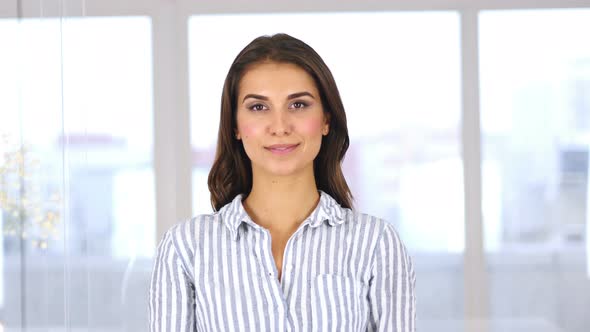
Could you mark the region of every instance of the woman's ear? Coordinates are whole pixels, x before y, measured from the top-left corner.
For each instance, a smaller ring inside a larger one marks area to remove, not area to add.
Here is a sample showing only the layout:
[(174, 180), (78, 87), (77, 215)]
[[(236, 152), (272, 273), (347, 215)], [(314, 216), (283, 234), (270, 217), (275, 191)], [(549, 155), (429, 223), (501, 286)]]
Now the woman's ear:
[(330, 117), (330, 113), (325, 112), (324, 115), (324, 123), (322, 129), (322, 135), (326, 136), (327, 134), (328, 136), (329, 131)]
[(234, 135), (237, 140), (241, 140), (241, 136), (238, 130), (236, 129), (238, 128), (234, 129)]

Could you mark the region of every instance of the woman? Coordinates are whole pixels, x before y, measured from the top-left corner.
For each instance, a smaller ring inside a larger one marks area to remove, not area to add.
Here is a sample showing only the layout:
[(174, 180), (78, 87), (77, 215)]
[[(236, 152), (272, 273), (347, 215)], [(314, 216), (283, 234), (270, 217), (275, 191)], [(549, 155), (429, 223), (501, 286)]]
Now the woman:
[(411, 260), (393, 227), (383, 220), (351, 210), (352, 196), (341, 170), (341, 163), (349, 144), (345, 113), (335, 82), (330, 71), (318, 54), (305, 43), (285, 34), (255, 38), (235, 59), (224, 83), (216, 157), (208, 181), (214, 213), (198, 216), (169, 230), (159, 245), (150, 288), (150, 331), (415, 331), (415, 276)]

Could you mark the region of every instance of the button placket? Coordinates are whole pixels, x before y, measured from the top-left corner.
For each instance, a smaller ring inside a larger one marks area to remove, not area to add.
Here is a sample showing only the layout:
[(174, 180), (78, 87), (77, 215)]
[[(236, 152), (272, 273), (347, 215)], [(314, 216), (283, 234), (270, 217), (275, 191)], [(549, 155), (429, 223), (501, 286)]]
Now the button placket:
[(295, 241), (300, 238), (303, 227), (301, 227), (290, 237), (286, 244), (283, 257), (282, 276), (281, 283), (284, 290), (291, 283), (294, 269), (293, 259), (291, 254), (292, 250), (291, 249)]
[(262, 252), (263, 257), (260, 257), (261, 262), (263, 270), (267, 277), (274, 277), (276, 272), (275, 273), (276, 268), (273, 264), (274, 260), (272, 256), (272, 249), (269, 231), (264, 229), (260, 235), (261, 239), (264, 243), (261, 243), (260, 249)]
[[(263, 230), (267, 236), (268, 245), (266, 246), (268, 249), (265, 254), (268, 257), (265, 261), (264, 267), (266, 274), (266, 280), (269, 281), (270, 287), (275, 296), (277, 300), (274, 305), (274, 309), (276, 309), (280, 306), (283, 308), (288, 308), (286, 300), (284, 296), (283, 291), (276, 275), (278, 272), (272, 254), (271, 239), (270, 232), (266, 230)], [(288, 309), (286, 309), (285, 314), (286, 315), (279, 319), (285, 319), (288, 326), (292, 324), (289, 315)]]

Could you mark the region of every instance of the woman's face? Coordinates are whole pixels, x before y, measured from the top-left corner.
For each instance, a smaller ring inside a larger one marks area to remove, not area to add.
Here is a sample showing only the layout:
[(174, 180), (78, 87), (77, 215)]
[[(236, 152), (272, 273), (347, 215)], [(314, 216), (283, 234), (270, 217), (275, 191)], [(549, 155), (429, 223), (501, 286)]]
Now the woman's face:
[(328, 119), (323, 110), (318, 90), (312, 77), (306, 71), (295, 65), (286, 63), (264, 62), (252, 66), (243, 76), (239, 84), (237, 107), (237, 119), (236, 138), (242, 141), (246, 153), (251, 161), (253, 174), (257, 176), (276, 176), (299, 175), (309, 172), (313, 173), (313, 161), (319, 152), (323, 135), (327, 135), (329, 130)]

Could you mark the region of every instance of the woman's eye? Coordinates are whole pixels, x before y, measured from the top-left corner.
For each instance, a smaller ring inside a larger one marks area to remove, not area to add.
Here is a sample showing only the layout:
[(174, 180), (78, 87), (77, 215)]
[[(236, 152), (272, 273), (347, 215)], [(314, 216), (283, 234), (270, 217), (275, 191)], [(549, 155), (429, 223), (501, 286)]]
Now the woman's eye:
[(250, 110), (255, 111), (261, 111), (265, 110), (265, 109), (264, 105), (260, 104), (256, 104), (252, 106), (251, 105)]
[(296, 109), (303, 108), (307, 107), (307, 104), (303, 102), (295, 102), (291, 105)]

